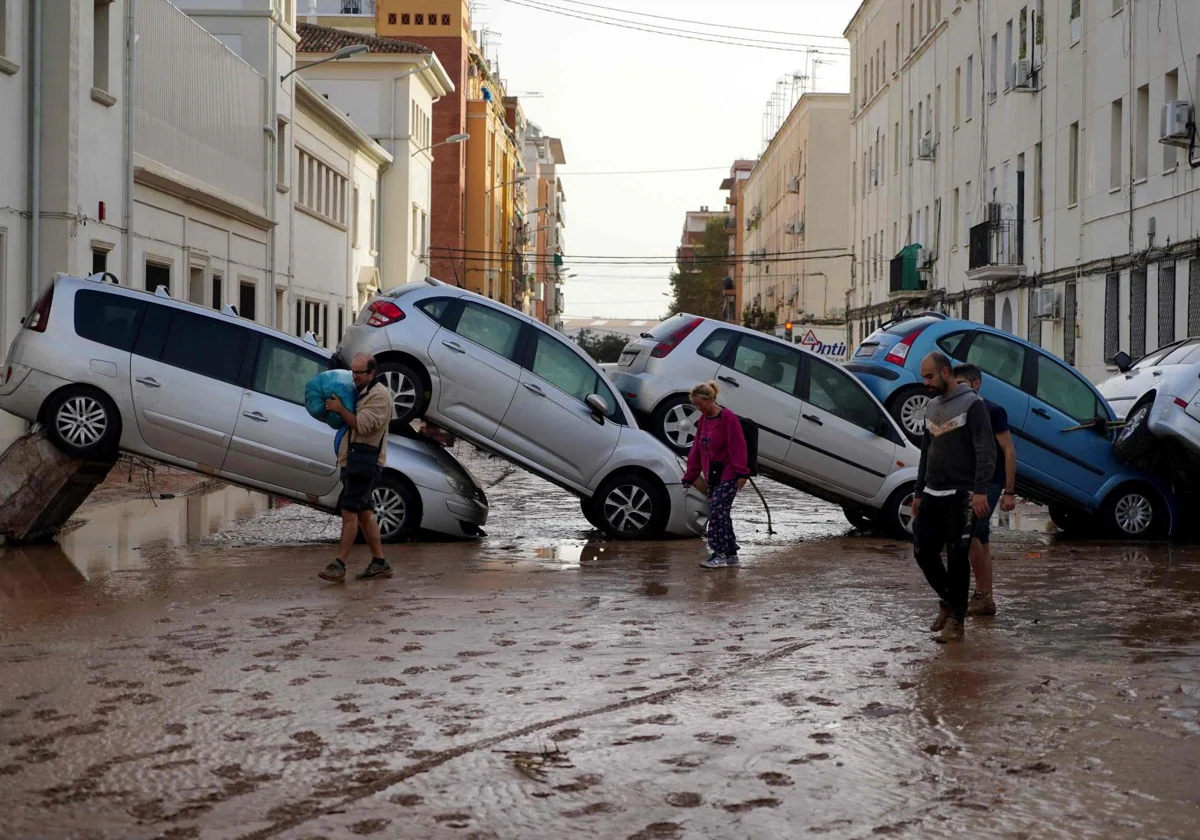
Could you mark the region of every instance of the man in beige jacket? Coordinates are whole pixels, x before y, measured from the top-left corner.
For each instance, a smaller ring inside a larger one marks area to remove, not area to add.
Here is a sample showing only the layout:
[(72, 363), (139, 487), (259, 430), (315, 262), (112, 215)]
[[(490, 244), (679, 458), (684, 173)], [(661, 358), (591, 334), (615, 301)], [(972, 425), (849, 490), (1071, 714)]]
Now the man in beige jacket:
[(345, 581), (345, 563), (353, 547), (360, 527), (372, 554), (372, 561), (364, 571), (355, 577), (360, 580), (392, 576), (392, 570), (383, 555), (379, 526), (374, 513), (373, 493), (386, 460), (386, 438), (393, 411), (393, 396), (388, 388), (376, 379), (376, 361), (370, 354), (358, 354), (351, 360), (351, 372), (357, 392), (356, 411), (350, 412), (335, 395), (326, 401), (326, 409), (340, 415), (351, 431), (343, 437), (338, 454), (338, 464), (341, 469), (343, 487), (338, 504), (342, 519), (342, 530), (337, 558), (318, 575), (326, 581), (341, 583)]

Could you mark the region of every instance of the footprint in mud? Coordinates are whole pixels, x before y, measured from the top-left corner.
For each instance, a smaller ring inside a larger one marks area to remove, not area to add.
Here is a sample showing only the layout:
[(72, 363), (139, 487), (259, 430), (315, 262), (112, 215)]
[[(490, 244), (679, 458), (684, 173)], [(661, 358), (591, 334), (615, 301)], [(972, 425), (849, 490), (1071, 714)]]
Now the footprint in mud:
[(551, 740), (556, 741), (564, 741), (573, 739), (578, 737), (582, 734), (582, 730), (577, 728), (567, 728), (558, 731), (550, 735)]
[(362, 836), (374, 834), (381, 832), (390, 824), (390, 820), (378, 819), (371, 819), (358, 822), (349, 827), (349, 831), (354, 834)]
[(788, 765), (798, 765), (807, 764), (816, 761), (820, 761), (827, 760), (831, 757), (829, 753), (810, 753), (803, 757), (790, 760)]
[(764, 772), (759, 774), (758, 778), (769, 786), (775, 786), (779, 787), (790, 786), (794, 784), (793, 779), (785, 774), (774, 772)]
[(614, 804), (607, 802), (596, 802), (578, 809), (562, 812), (562, 815), (569, 818), (578, 818), (596, 815), (613, 813), (619, 810)]
[(467, 828), (472, 818), (470, 814), (458, 812), (436, 815), (435, 820), (452, 828)]
[(899, 714), (903, 714), (905, 710), (898, 708), (885, 706), (877, 702), (870, 702), (863, 710), (868, 717), (881, 718)]
[(411, 666), (405, 669), (401, 672), (408, 675), (414, 675), (426, 672), (428, 668), (421, 666)]
[(730, 813), (741, 813), (761, 808), (776, 808), (781, 804), (780, 800), (773, 798), (758, 798), (739, 803), (730, 804), (722, 806), (724, 810)]
[(407, 643), (400, 648), (404, 652), (417, 652), (423, 650), (423, 646), (418, 643)]
[(178, 723), (169, 723), (164, 726), (164, 730), (169, 734), (174, 735), (181, 735), (185, 733), (187, 728), (186, 724)]
[(690, 808), (699, 807), (703, 802), (703, 798), (700, 794), (693, 792), (673, 792), (666, 795), (665, 800), (669, 805), (681, 808)]
[(696, 740), (713, 743), (719, 745), (730, 745), (737, 742), (736, 736), (728, 735), (718, 735), (708, 732), (702, 732), (695, 735)]
[(838, 707), (840, 704), (830, 699), (815, 695), (811, 695), (806, 698), (808, 702), (814, 703), (819, 706), (828, 707)]
[(676, 840), (683, 837), (683, 830), (681, 826), (675, 823), (663, 821), (654, 823), (639, 831), (629, 836), (628, 840)]
[(821, 744), (828, 744), (834, 742), (834, 737), (832, 734), (824, 732), (809, 734), (809, 738)]
[(648, 717), (632, 719), (628, 722), (635, 725), (644, 725), (648, 724), (655, 725), (676, 725), (679, 723), (673, 714), (661, 714)]
[(424, 799), (421, 795), (415, 794), (397, 794), (389, 798), (390, 803), (406, 807), (415, 807), (424, 803)]
[(570, 793), (583, 792), (601, 783), (602, 781), (602, 776), (595, 774), (583, 774), (575, 777), (575, 781), (556, 786), (554, 790), (561, 792)]
[(618, 740), (612, 743), (613, 746), (624, 746), (636, 743), (647, 743), (656, 741), (661, 739), (662, 735), (642, 735), (638, 736), (632, 736), (626, 739)]
[(695, 754), (685, 754), (683, 755), (661, 760), (662, 763), (685, 769), (693, 769), (702, 766), (707, 760), (706, 756)]

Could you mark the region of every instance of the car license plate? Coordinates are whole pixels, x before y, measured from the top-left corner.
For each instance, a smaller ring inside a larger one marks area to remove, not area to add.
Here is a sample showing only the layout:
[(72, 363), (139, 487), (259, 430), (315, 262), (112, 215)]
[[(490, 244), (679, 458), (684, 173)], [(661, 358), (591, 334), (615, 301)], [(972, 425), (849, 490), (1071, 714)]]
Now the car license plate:
[(855, 355), (857, 357), (873, 355), (879, 345), (873, 344), (863, 344), (856, 350)]
[(622, 353), (619, 359), (619, 365), (628, 367), (632, 365), (638, 354), (636, 353)]

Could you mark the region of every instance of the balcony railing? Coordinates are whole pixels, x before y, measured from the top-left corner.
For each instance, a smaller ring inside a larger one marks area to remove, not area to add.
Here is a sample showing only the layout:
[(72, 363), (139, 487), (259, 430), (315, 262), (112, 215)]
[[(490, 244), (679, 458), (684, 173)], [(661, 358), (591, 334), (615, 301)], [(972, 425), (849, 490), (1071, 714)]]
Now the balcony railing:
[(1002, 267), (1020, 267), (1023, 262), (1020, 245), (1017, 234), (1016, 221), (1011, 219), (986, 221), (970, 227), (969, 270), (981, 269), (995, 266)]
[[(376, 0), (316, 0), (316, 13), (321, 16), (350, 15), (375, 16)], [(300, 14), (306, 14), (310, 5), (304, 0), (298, 4)]]

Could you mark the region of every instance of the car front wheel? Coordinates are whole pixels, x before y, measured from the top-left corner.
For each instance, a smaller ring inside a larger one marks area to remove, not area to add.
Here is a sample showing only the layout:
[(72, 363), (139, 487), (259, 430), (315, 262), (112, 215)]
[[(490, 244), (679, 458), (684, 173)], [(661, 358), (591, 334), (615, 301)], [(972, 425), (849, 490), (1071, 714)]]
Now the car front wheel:
[(385, 473), (380, 479), (373, 493), (374, 507), (382, 541), (386, 543), (396, 543), (409, 537), (419, 529), (421, 518), (420, 499), (416, 492), (406, 481), (391, 473)]
[(694, 441), (699, 412), (691, 403), (688, 395), (678, 395), (668, 398), (655, 410), (651, 425), (651, 432), (679, 455), (687, 455)]
[(843, 505), (842, 509), (845, 517), (851, 526), (860, 531), (869, 531), (873, 529), (875, 524), (874, 519), (870, 513), (861, 509)]
[(876, 516), (875, 527), (893, 537), (900, 539), (912, 539), (914, 523), (913, 503), (915, 495), (915, 484), (910, 483), (900, 487), (893, 492)]
[(91, 459), (109, 456), (116, 451), (120, 438), (120, 412), (110, 398), (99, 390), (86, 386), (72, 386), (59, 391), (50, 398), (43, 414), (48, 438), (62, 451), (73, 458)]
[(378, 373), (393, 395), (393, 415), (391, 428), (393, 433), (397, 433), (397, 427), (407, 425), (423, 415), (428, 405), (428, 400), (423, 380), (414, 368), (405, 362), (383, 362), (378, 365)]
[(648, 479), (638, 475), (626, 474), (607, 480), (593, 499), (593, 511), (600, 523), (602, 530), (610, 537), (629, 540), (656, 538), (662, 534), (668, 515), (668, 502), (662, 487)]
[(1135, 407), (1128, 416), (1113, 446), (1114, 454), (1123, 462), (1132, 464), (1137, 462), (1149, 452), (1154, 442), (1148, 426), (1148, 419), (1153, 405), (1152, 401), (1147, 401)]
[(895, 419), (901, 426), (905, 433), (914, 444), (919, 444), (924, 433), (925, 411), (930, 399), (929, 393), (924, 387), (915, 386), (902, 390), (889, 401), (889, 409)]
[(1106, 529), (1112, 536), (1119, 539), (1138, 540), (1156, 539), (1167, 531), (1167, 511), (1156, 493), (1143, 486), (1134, 484), (1121, 486), (1109, 496), (1103, 507), (1103, 522)]
[(1084, 511), (1055, 504), (1051, 504), (1048, 508), (1048, 513), (1051, 520), (1058, 529), (1065, 534), (1078, 537), (1091, 535), (1096, 525), (1094, 517)]

